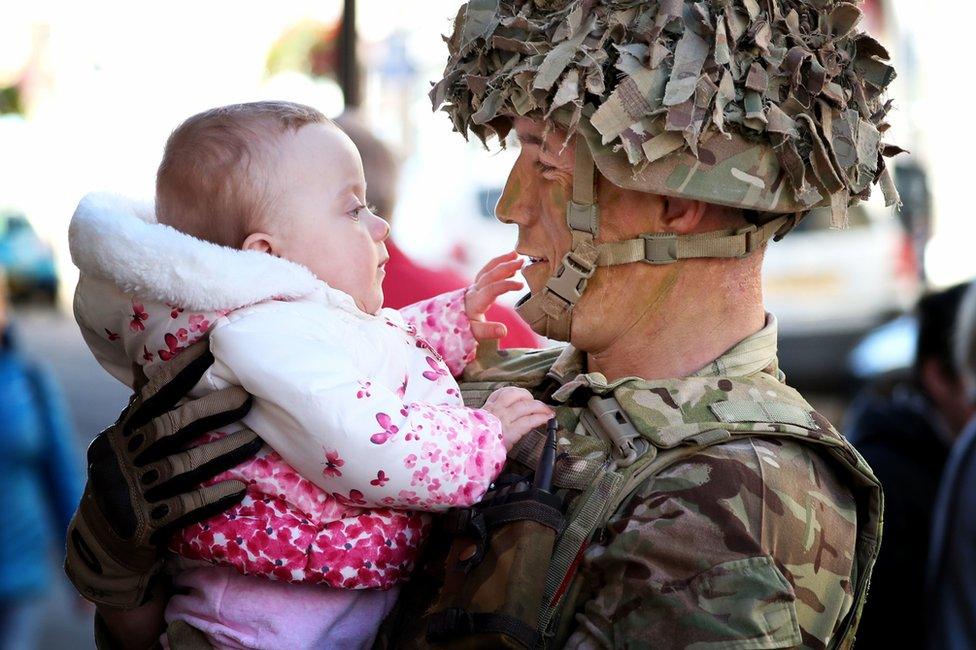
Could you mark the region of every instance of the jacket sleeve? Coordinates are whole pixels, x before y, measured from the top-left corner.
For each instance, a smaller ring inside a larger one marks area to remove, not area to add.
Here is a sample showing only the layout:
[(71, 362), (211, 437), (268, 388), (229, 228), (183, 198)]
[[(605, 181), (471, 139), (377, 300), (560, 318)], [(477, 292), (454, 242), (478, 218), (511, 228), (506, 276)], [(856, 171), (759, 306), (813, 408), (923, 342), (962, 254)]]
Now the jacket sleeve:
[[(346, 505), (438, 511), (477, 502), (500, 470), (505, 456), (499, 420), (486, 411), (456, 405), (404, 401), (396, 391), (366, 377), (367, 362), (385, 352), (370, 348), (359, 329), (343, 322), (327, 340), (318, 326), (304, 326), (284, 310), (280, 313), (253, 314), (212, 330), (211, 347), (216, 360), (214, 375), (240, 385), (257, 399), (245, 422), (302, 475)], [(443, 371), (415, 381), (454, 381)], [(269, 332), (288, 332), (280, 340), (269, 339)]]
[(433, 297), (402, 308), (399, 311), (404, 320), (417, 331), (417, 335), (428, 343), (442, 357), (454, 377), (460, 376), (467, 364), (474, 358), (477, 348), (477, 343), (471, 332), (470, 323), (465, 310), (466, 288)]

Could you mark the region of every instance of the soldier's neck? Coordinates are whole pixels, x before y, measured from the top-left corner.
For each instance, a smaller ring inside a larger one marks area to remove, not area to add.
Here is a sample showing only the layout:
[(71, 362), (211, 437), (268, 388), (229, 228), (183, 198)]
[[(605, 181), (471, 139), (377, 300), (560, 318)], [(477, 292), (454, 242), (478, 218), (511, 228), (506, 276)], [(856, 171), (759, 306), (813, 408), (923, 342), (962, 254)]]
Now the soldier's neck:
[(757, 276), (756, 282), (747, 283), (748, 288), (738, 291), (716, 291), (706, 283), (690, 283), (680, 291), (674, 292), (664, 304), (645, 315), (632, 327), (599, 352), (587, 352), (587, 371), (603, 373), (610, 382), (630, 375), (650, 380), (686, 377), (706, 366), (741, 341), (765, 327), (765, 312)]

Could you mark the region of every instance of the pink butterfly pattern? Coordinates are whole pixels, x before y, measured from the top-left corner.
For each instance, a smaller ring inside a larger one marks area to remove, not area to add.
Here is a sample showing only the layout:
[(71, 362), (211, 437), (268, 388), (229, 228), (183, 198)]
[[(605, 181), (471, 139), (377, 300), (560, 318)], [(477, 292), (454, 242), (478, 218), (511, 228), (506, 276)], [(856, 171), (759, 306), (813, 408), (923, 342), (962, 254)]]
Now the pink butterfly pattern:
[(188, 323), (190, 331), (193, 332), (205, 333), (210, 327), (210, 322), (203, 314), (193, 314), (189, 316)]
[(322, 471), (323, 476), (331, 478), (337, 478), (342, 476), (341, 467), (344, 466), (345, 462), (339, 455), (338, 451), (334, 450), (327, 450), (325, 453), (325, 466)]
[(371, 396), (370, 389), (372, 385), (371, 381), (365, 380), (359, 380), (359, 389), (356, 394), (357, 399), (362, 399), (367, 398)]
[(437, 296), (399, 310), (406, 323), (405, 332), (414, 342), (415, 347), (426, 350), (436, 359), (445, 363), (451, 375), (459, 377), (467, 364), (474, 359), (477, 343), (470, 331), (470, 323), (464, 309), (465, 289)]
[(369, 438), (373, 444), (380, 445), (384, 444), (399, 432), (399, 428), (395, 425), (389, 415), (385, 413), (377, 413), (375, 416), (376, 420), (383, 429), (383, 431), (374, 434)]
[(182, 348), (177, 337), (171, 333), (166, 333), (164, 336), (164, 342), (168, 349), (159, 349), (157, 353), (161, 361), (168, 361), (178, 355)]
[(130, 330), (140, 332), (145, 330), (144, 322), (148, 320), (149, 316), (145, 310), (143, 304), (132, 302), (132, 312), (129, 326)]
[(436, 382), (442, 377), (448, 376), (448, 371), (432, 356), (426, 356), (426, 362), (430, 368), (430, 370), (424, 371), (422, 375), (425, 379)]

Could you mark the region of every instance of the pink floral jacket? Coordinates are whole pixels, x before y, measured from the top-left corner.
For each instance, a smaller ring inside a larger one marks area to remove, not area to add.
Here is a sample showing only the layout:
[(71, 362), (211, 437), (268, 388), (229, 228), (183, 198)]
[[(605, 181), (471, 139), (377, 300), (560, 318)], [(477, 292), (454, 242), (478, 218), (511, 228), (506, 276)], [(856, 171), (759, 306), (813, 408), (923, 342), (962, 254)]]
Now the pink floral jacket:
[(244, 422), (268, 443), (258, 456), (217, 478), (240, 478), (249, 484), (246, 499), (233, 510), (185, 529), (172, 540), (171, 548), (184, 557), (231, 566), (242, 572), (293, 582), (316, 582), (343, 588), (388, 588), (410, 571), (431, 512), (476, 503), (500, 470), (505, 454), (498, 420), (487, 412), (464, 407), (455, 379), (476, 349), (463, 308), (463, 291), (446, 294), (399, 311), (361, 312), (348, 295), (327, 286), (302, 267), (270, 256), (219, 247), (145, 220), (131, 206), (110, 197), (89, 196), (82, 202), (71, 223), (71, 254), (81, 273), (74, 304), (77, 321), (96, 358), (115, 376), (133, 386), (208, 332), (215, 362), (192, 392), (194, 398), (231, 385), (242, 385), (256, 400)]

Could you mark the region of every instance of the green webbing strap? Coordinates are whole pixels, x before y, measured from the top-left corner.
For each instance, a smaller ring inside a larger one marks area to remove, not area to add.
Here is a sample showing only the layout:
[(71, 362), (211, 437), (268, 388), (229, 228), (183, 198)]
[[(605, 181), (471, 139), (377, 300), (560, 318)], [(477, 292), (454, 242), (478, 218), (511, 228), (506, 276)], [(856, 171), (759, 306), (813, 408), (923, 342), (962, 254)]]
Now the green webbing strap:
[(598, 245), (599, 254), (597, 260), (597, 266), (610, 266), (638, 262), (653, 264), (669, 264), (681, 259), (700, 258), (741, 258), (747, 256), (759, 248), (775, 235), (783, 227), (792, 223), (796, 215), (784, 215), (776, 218), (761, 226), (751, 225), (739, 229), (680, 236), (672, 233), (645, 234), (638, 238)]
[[(579, 139), (575, 148), (574, 175), (573, 179), (572, 202), (577, 207), (588, 213), (595, 204), (595, 166), (590, 149), (584, 139)], [(595, 211), (585, 216), (585, 220), (579, 221), (572, 209), (568, 217), (569, 225), (572, 230), (585, 231), (595, 236), (598, 231), (598, 223)]]
[(795, 405), (779, 401), (761, 402), (746, 400), (728, 400), (711, 404), (710, 409), (721, 422), (730, 423), (755, 422), (774, 422), (794, 425), (813, 429), (816, 425), (809, 411)]
[(608, 471), (581, 497), (582, 504), (572, 517), (558, 541), (551, 560), (547, 575), (543, 601), (537, 628), (541, 631), (547, 630), (553, 614), (558, 606), (557, 592), (570, 574), (572, 565), (598, 525), (602, 522), (609, 503), (623, 481), (623, 476), (615, 471)]

